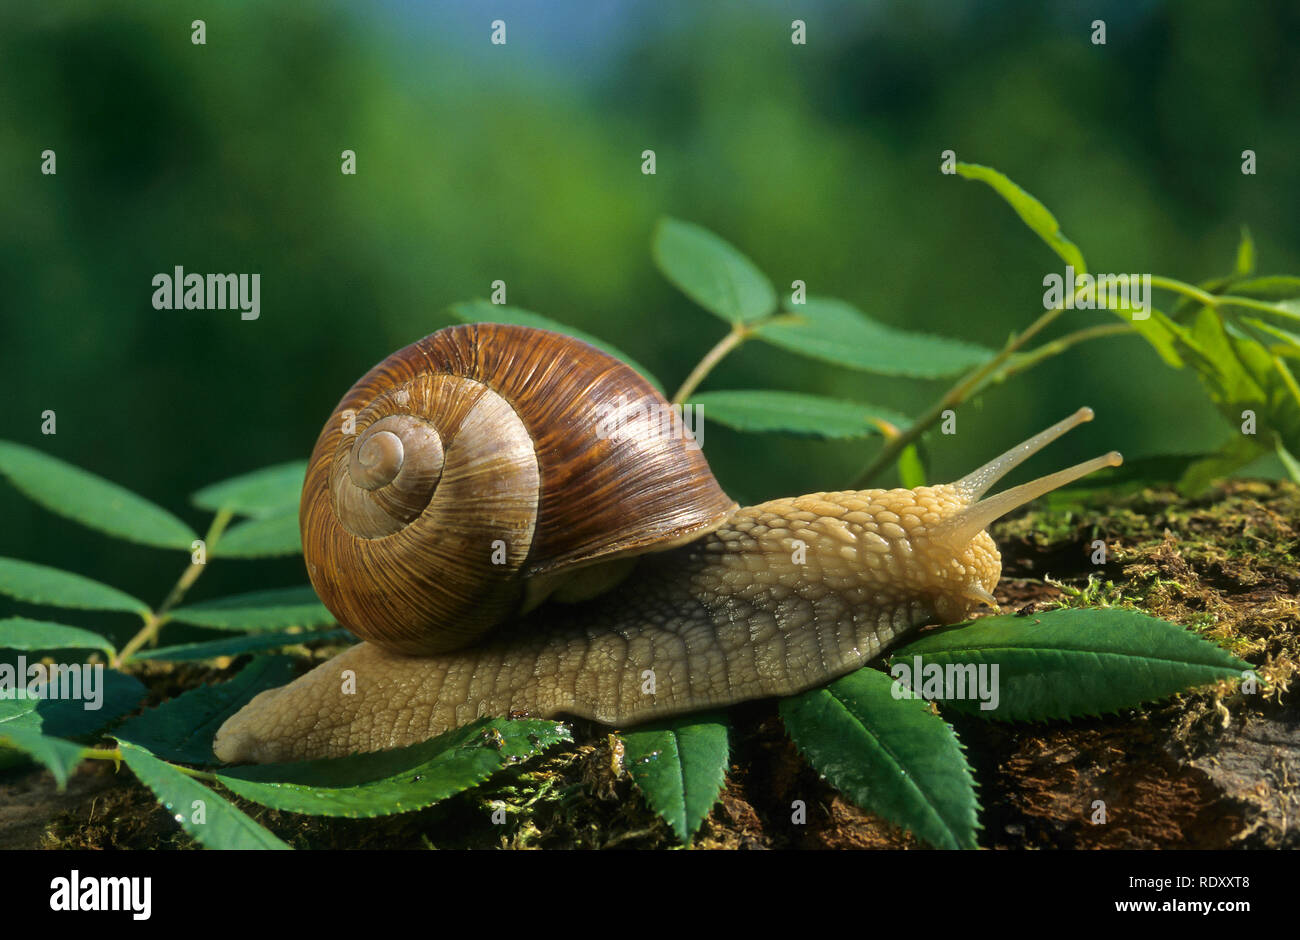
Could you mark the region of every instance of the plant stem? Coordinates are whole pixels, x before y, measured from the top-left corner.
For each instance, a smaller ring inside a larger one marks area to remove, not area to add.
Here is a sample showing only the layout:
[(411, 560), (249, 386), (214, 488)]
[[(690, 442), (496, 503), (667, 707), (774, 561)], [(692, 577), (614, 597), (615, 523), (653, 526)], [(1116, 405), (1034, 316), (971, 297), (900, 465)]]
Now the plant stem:
[[(84, 748), (80, 755), (84, 759), (111, 760), (116, 764), (120, 764), (123, 760), (120, 748)], [(209, 782), (216, 782), (217, 778), (215, 774), (179, 765), (169, 761), (164, 761), (172, 768), (188, 776)]]
[(919, 418), (904, 431), (888, 441), (878, 454), (851, 485), (855, 488), (865, 488), (876, 474), (894, 462), (900, 453), (941, 417), (943, 412), (962, 403), (1006, 363), (1016, 351), (1065, 312), (1065, 304), (1060, 307), (1047, 310), (1019, 335), (1012, 337), (992, 359), (968, 373), (943, 395)]
[[(160, 629), (169, 619), (168, 612), (182, 600), (185, 594), (206, 568), (206, 564), (190, 563), (157, 610), (152, 610), (144, 615), (144, 625), (119, 652), (113, 665), (119, 667), (144, 645), (155, 640)], [(211, 550), (216, 544), (233, 516), (232, 510), (221, 510), (216, 515), (204, 539), (207, 550)]]
[(1300, 320), (1300, 313), (1296, 313), (1278, 305), (1255, 299), (1228, 295), (1214, 295), (1187, 283), (1157, 275), (1151, 275), (1151, 286), (1167, 289), (1195, 300), (1207, 306), (1217, 308), (1221, 306), (1233, 306), (1261, 311), (1291, 319)]
[(84, 748), (81, 752), (80, 756), (85, 759), (112, 760), (116, 762), (120, 762), (122, 758), (121, 751), (117, 748)]
[(1002, 371), (990, 380), (1000, 382), (1011, 376), (1029, 369), (1046, 359), (1058, 354), (1078, 343), (1097, 338), (1131, 334), (1134, 328), (1126, 323), (1097, 325), (1068, 334), (1012, 359)]
[(699, 362), (688, 376), (671, 400), (671, 404), (683, 404), (704, 379), (721, 360), (748, 338), (751, 332), (750, 328), (744, 323), (734, 323), (732, 328)]
[(787, 311), (775, 313), (748, 323), (733, 323), (731, 331), (720, 340), (700, 361), (688, 376), (671, 400), (670, 404), (684, 404), (686, 400), (725, 356), (758, 332), (759, 327), (769, 324), (796, 323), (803, 321), (799, 314)]

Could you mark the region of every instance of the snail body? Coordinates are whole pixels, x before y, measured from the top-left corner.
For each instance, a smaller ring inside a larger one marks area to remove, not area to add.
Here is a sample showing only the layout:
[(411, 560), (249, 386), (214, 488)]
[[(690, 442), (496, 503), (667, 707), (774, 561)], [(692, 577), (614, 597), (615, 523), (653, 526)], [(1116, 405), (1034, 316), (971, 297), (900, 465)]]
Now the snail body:
[[(326, 425), (309, 464), (300, 513), (305, 557), (311, 582), (338, 621), (365, 640), (284, 687), (259, 694), (219, 729), (213, 749), (221, 760), (263, 762), (328, 757), (409, 745), (486, 715), (578, 716), (617, 726), (816, 687), (865, 664), (910, 630), (931, 622), (956, 623), (993, 601), (1001, 557), (984, 528), (1006, 511), (1121, 458), (1114, 452), (982, 500), (981, 496), (1011, 468), (1093, 414), (1084, 408), (952, 485), (810, 494), (740, 508), (723, 493), (691, 439), (660, 431), (664, 399), (629, 367), (575, 339), (522, 327), (481, 324), (447, 328), (392, 355), (355, 384)], [(617, 396), (625, 421), (610, 425), (608, 403)]]

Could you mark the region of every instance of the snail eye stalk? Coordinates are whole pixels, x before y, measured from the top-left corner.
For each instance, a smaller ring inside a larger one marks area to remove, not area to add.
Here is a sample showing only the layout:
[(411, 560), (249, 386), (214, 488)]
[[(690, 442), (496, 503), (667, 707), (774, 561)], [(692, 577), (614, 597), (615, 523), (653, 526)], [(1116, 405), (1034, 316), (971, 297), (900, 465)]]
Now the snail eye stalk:
[(1006, 452), (952, 485), (969, 504), (945, 522), (942, 527), (945, 535), (957, 544), (968, 541), (998, 518), (1043, 495), (1105, 467), (1122, 465), (1122, 454), (1114, 451), (1001, 492), (991, 497), (981, 498), (996, 482), (1029, 457), (1073, 428), (1093, 419), (1093, 410), (1085, 407)]

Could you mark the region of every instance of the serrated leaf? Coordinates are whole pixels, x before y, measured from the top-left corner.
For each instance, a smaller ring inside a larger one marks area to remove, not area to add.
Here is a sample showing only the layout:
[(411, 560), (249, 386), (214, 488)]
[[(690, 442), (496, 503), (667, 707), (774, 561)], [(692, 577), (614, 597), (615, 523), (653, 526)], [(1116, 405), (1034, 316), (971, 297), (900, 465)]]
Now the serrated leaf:
[(662, 393), (664, 388), (649, 371), (618, 348), (584, 331), (521, 308), (500, 304), (494, 304), (481, 298), (470, 301), (453, 304), (448, 309), (453, 316), (465, 323), (493, 323), (523, 326), (551, 331), (572, 337), (588, 344), (620, 360), (632, 368)]
[(352, 635), (345, 629), (332, 630), (261, 632), (209, 641), (180, 644), (137, 652), (132, 656), (132, 660), (149, 660), (173, 662), (196, 661), (260, 652), (317, 641), (341, 641), (349, 639)]
[(857, 805), (909, 830), (937, 848), (977, 848), (978, 808), (972, 773), (953, 730), (921, 701), (910, 697), (895, 698), (893, 679), (869, 666), (849, 674), (824, 687), (781, 700), (779, 708), (788, 733), (809, 764)]
[(283, 685), (292, 680), (297, 672), (293, 658), (286, 656), (257, 657), (237, 675), (225, 683), (192, 689), (130, 720), (115, 732), (115, 738), (139, 745), (168, 760), (198, 764), (215, 763), (216, 759), (212, 752), (212, 742), (217, 729), (227, 718), (260, 692)]
[(263, 590), (205, 601), (173, 609), (168, 616), (171, 620), (214, 629), (246, 631), (284, 629), (290, 627), (318, 627), (333, 624), (334, 619), (310, 585), (295, 587)]
[(150, 610), (143, 602), (115, 588), (70, 572), (17, 559), (0, 557), (0, 593), (31, 603), (66, 608), (109, 610), (145, 614)]
[(232, 527), (222, 535), (215, 546), (209, 546), (212, 556), (253, 558), (300, 554), (302, 550), (297, 506), (277, 514), (252, 519)]
[(524, 759), (559, 742), (573, 740), (567, 727), (553, 721), (482, 719), (411, 747), (337, 759), (243, 767), (220, 772), (216, 777), (228, 789), (245, 798), (279, 810), (314, 815), (349, 817), (370, 817), (403, 813), (423, 808), (478, 785), (507, 764)]
[(105, 651), (110, 657), (116, 654), (115, 647), (106, 637), (88, 630), (47, 621), (41, 621), (23, 617), (0, 618), (0, 647), (18, 650), (95, 649)]
[(714, 421), (739, 431), (752, 432), (776, 432), (826, 439), (853, 439), (882, 434), (881, 420), (896, 428), (907, 427), (911, 419), (890, 410), (866, 404), (822, 397), (803, 393), (763, 390), (726, 390), (696, 393), (692, 396), (691, 403), (704, 408), (700, 414), (705, 422)]
[(26, 694), (26, 687), (25, 682), (21, 686), (16, 685), (12, 692), (4, 695), (0, 695), (0, 724), (17, 721), (24, 722), (32, 715), (36, 708), (43, 700)]
[(257, 517), (280, 514), (291, 509), (296, 511), (301, 496), (307, 461), (294, 461), (271, 466), (207, 486), (192, 495), (191, 500), (194, 505), (214, 512), (226, 510), (242, 515)]
[(26, 496), (51, 511), (109, 535), (152, 546), (188, 550), (196, 536), (187, 525), (166, 510), (120, 486), (35, 449), (9, 441), (0, 441), (0, 472)]
[(0, 724), (0, 744), (6, 744), (47, 768), (54, 775), (59, 792), (65, 790), (67, 781), (82, 759), (83, 746), (63, 739), (43, 734), (25, 725), (17, 723)]
[(770, 281), (753, 262), (725, 240), (698, 225), (666, 217), (657, 224), (653, 237), (652, 248), (654, 260), (663, 274), (690, 298), (710, 312), (731, 323), (750, 322), (774, 313), (777, 303), (776, 293)]
[[(1114, 712), (1220, 680), (1238, 678), (1252, 666), (1179, 626), (1129, 609), (1062, 609), (1028, 616), (996, 615), (929, 634), (892, 653), (891, 663), (912, 666), (919, 655), (922, 664), (998, 667), (996, 704), (970, 695), (944, 699), (943, 707), (1001, 720), (1048, 720)], [(930, 698), (935, 688), (923, 686), (918, 691)]]
[(124, 761), (140, 781), (156, 795), (162, 805), (190, 836), (208, 849), (267, 849), (284, 850), (290, 847), (219, 794), (150, 754), (147, 750), (124, 742), (121, 746)]
[(649, 724), (621, 734), (624, 745), (624, 765), (645, 796), (650, 807), (667, 822), (680, 842), (688, 844), (716, 802), (724, 784), (730, 752), (726, 717), (718, 713), (696, 713)]
[[(34, 717), (39, 719), (42, 733), (71, 739), (88, 739), (120, 717), (136, 709), (148, 694), (143, 684), (133, 676), (111, 669), (103, 668), (97, 664), (95, 670), (97, 688), (94, 697), (83, 694), (82, 698), (42, 699), (37, 706)], [(98, 707), (86, 708), (87, 704)]]
[(1076, 275), (1086, 273), (1086, 265), (1081, 250), (1062, 234), (1059, 223), (1052, 214), (1041, 202), (997, 170), (986, 166), (958, 162), (956, 166), (957, 173), (965, 178), (984, 182), (994, 189), (1013, 209), (1026, 225), (1069, 265), (1074, 268)]
[(957, 374), (986, 361), (994, 355), (991, 350), (965, 341), (901, 330), (871, 319), (846, 301), (809, 296), (805, 303), (787, 308), (788, 314), (752, 327), (755, 337), (793, 352), (837, 365), (876, 374), (934, 378)]
[(56, 699), (27, 696), (25, 676), (19, 688), (12, 690), (14, 697), (0, 696), (0, 743), (0, 748), (9, 747), (0, 760), (0, 766), (14, 766), (29, 758), (46, 766), (55, 776), (59, 790), (63, 790), (71, 773), (80, 762), (83, 745), (66, 739), (87, 737), (121, 715), (135, 708), (146, 693), (144, 687), (132, 677), (99, 667), (95, 674), (104, 677), (94, 697)]

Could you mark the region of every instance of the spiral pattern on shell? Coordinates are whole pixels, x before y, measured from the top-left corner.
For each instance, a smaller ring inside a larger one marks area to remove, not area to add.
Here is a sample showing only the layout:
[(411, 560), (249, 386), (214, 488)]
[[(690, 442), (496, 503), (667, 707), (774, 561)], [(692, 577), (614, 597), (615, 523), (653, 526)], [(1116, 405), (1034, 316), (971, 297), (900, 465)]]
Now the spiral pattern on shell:
[[(327, 421), (309, 463), (300, 510), (304, 554), (312, 584), (335, 617), (353, 632), (394, 652), (418, 655), (460, 648), (519, 610), (529, 578), (558, 583), (576, 569), (614, 558), (671, 547), (718, 528), (737, 507), (719, 488), (697, 446), (678, 435), (664, 434), (658, 422), (668, 403), (629, 366), (583, 342), (551, 332), (509, 325), (477, 324), (443, 329), (387, 357), (354, 385)], [(628, 420), (604, 426), (614, 408)]]

